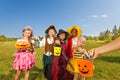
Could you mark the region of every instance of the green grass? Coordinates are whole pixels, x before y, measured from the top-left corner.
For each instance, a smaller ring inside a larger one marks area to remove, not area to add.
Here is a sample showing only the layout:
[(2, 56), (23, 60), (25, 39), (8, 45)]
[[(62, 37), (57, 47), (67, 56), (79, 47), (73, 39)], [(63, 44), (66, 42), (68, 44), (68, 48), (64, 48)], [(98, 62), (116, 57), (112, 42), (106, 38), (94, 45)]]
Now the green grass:
[[(85, 79), (88, 80), (120, 80), (120, 51), (118, 50), (119, 51), (114, 51), (107, 53), (109, 54), (104, 54), (100, 56), (96, 59), (94, 61), (95, 68), (94, 73), (95, 74), (91, 77)], [(15, 75), (16, 71), (14, 69), (13, 71), (12, 65), (14, 58), (15, 48), (14, 46), (15, 42), (0, 42), (0, 80), (14, 80)], [(37, 48), (35, 49), (36, 55), (35, 54), (36, 58), (36, 63), (34, 67), (30, 70), (30, 75), (29, 80), (45, 80), (44, 75), (43, 77), (42, 63), (42, 59), (43, 51), (44, 51), (43, 47), (41, 48)], [(89, 49), (97, 47), (102, 45), (106, 43), (102, 42), (88, 41), (87, 41), (86, 45), (85, 46), (85, 47), (88, 51)], [(24, 73), (22, 73), (21, 78), (20, 80), (24, 80)]]

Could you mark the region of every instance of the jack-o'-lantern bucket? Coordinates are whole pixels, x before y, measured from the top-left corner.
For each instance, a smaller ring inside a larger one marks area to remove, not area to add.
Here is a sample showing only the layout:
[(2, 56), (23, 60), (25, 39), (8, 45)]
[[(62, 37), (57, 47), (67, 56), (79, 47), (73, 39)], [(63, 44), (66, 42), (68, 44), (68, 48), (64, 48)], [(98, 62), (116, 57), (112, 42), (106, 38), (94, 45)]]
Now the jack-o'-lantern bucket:
[(19, 41), (18, 43), (17, 41), (15, 45), (16, 49), (25, 49), (30, 47), (30, 43), (26, 41)]
[(93, 75), (93, 71), (94, 67), (93, 62), (91, 62), (88, 60), (82, 59), (78, 59), (80, 60), (77, 60), (79, 71), (81, 76), (85, 77), (89, 77)]
[(60, 56), (61, 54), (61, 49), (62, 51), (61, 47), (55, 46), (54, 47), (54, 56)]

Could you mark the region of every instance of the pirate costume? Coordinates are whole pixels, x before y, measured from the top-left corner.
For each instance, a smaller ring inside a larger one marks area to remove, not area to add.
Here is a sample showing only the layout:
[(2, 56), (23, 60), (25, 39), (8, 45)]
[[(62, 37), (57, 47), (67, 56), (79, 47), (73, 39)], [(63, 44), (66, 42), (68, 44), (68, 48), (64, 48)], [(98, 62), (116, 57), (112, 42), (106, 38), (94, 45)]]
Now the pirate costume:
[(44, 75), (47, 79), (48, 80), (52, 80), (52, 74), (51, 76), (52, 72), (52, 65), (53, 53), (53, 49), (54, 41), (55, 37), (50, 38), (48, 34), (48, 32), (51, 28), (52, 29), (55, 31), (56, 34), (57, 32), (54, 26), (52, 25), (44, 32), (48, 35), (41, 41), (40, 42), (40, 46), (46, 45), (45, 46), (45, 51), (43, 55), (43, 63)]

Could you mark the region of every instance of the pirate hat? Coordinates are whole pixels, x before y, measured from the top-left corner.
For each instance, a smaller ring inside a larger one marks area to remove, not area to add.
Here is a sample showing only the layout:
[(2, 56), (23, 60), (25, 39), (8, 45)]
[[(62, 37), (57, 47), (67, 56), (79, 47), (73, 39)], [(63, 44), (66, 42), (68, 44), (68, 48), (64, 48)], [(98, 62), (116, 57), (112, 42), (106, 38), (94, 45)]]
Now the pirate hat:
[(53, 29), (57, 34), (57, 32), (54, 25), (50, 25), (46, 31), (44, 32), (47, 34), (49, 33), (47, 32), (51, 29)]

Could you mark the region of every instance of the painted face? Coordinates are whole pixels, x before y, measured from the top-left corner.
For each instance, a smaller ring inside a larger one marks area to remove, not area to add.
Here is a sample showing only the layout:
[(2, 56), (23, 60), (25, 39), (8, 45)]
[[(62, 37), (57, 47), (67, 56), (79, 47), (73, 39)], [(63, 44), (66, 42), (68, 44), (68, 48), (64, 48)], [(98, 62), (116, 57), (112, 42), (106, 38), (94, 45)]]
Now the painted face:
[(31, 37), (32, 33), (30, 30), (26, 30), (23, 32), (23, 36), (27, 38)]
[(50, 29), (48, 32), (48, 34), (51, 38), (52, 37), (56, 34), (54, 30), (55, 29)]
[(77, 61), (79, 70), (80, 71), (80, 75), (85, 77), (89, 77), (93, 75), (93, 63), (89, 61), (84, 59), (81, 59)]
[(64, 40), (66, 36), (65, 33), (61, 33), (59, 36), (60, 39), (63, 40)]
[(75, 29), (74, 28), (71, 32), (73, 37), (76, 37), (77, 35), (77, 30)]

